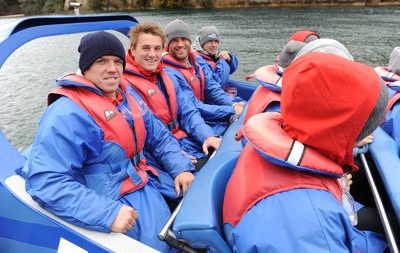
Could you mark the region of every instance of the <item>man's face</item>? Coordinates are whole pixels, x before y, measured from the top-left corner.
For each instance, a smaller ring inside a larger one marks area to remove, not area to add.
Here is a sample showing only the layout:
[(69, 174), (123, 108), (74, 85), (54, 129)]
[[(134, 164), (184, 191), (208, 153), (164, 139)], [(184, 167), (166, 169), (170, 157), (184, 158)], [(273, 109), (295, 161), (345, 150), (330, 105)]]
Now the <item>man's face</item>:
[(159, 65), (161, 61), (162, 57), (163, 44), (162, 39), (158, 36), (154, 35), (145, 33), (140, 33), (137, 42), (136, 47), (131, 47), (131, 52), (134, 59), (140, 66), (149, 71), (155, 71)]
[(106, 96), (114, 98), (115, 96), (115, 92), (118, 88), (119, 85), (122, 78), (123, 70), (123, 60), (116, 56), (107, 55), (99, 58), (95, 60), (91, 66), (84, 72), (84, 76), (89, 80), (95, 84), (102, 92)]
[(209, 41), (208, 41), (202, 46), (205, 51), (209, 54), (211, 55), (215, 55), (218, 49), (219, 45), (219, 41), (217, 40), (211, 40)]
[(168, 48), (169, 53), (179, 61), (186, 64), (189, 54), (191, 48), (191, 44), (189, 40), (184, 38), (176, 38), (172, 40), (171, 40), (169, 45)]

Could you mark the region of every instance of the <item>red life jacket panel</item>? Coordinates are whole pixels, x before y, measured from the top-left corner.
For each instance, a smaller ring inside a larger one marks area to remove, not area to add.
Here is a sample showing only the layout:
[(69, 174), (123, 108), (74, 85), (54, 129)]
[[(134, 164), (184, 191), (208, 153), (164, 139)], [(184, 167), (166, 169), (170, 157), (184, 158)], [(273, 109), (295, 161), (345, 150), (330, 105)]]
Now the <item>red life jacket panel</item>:
[(400, 92), (396, 92), (393, 96), (389, 98), (388, 105), (386, 111), (387, 112), (389, 112), (392, 108), (396, 102), (400, 100)]
[(203, 70), (197, 62), (195, 56), (195, 54), (191, 51), (189, 55), (189, 59), (191, 60), (191, 63), (197, 65), (191, 67), (199, 71), (200, 79), (197, 76), (194, 70), (183, 65), (179, 62), (172, 56), (169, 54), (164, 55), (163, 58), (163, 63), (164, 63), (166, 67), (170, 67), (175, 69), (179, 71), (184, 77), (189, 85), (192, 89), (196, 98), (201, 101), (204, 101), (205, 79)]
[[(139, 183), (135, 184), (129, 176), (123, 181), (120, 192), (120, 196), (135, 191), (143, 187), (148, 182), (147, 170), (156, 176), (159, 173), (153, 168), (147, 165), (144, 157), (140, 154), (144, 146), (146, 135), (146, 131), (143, 117), (135, 118), (133, 127), (136, 133), (134, 133), (123, 115), (103, 96), (97, 95), (92, 91), (83, 87), (74, 86), (72, 87), (60, 87), (48, 95), (48, 106), (61, 96), (66, 96), (78, 104), (91, 115), (104, 132), (104, 140), (115, 142), (119, 145), (124, 148), (127, 158), (131, 159), (136, 171), (140, 177)], [(78, 75), (72, 74), (64, 77), (63, 80), (67, 80), (72, 82), (86, 85), (98, 89), (95, 85), (85, 78)], [(140, 115), (140, 110), (136, 102), (130, 95), (125, 96), (129, 103), (131, 112), (136, 115)], [(126, 84), (121, 82), (120, 87), (125, 94), (127, 94)]]
[(217, 65), (216, 63), (210, 56), (199, 51), (195, 51), (195, 53), (202, 57), (207, 63), (211, 64), (211, 65), (213, 68), (215, 72)]
[(322, 155), (307, 147), (301, 147), (302, 143), (298, 144), (285, 133), (280, 126), (282, 121), (280, 113), (268, 113), (253, 116), (244, 127), (245, 134), (249, 141), (243, 150), (240, 156), (237, 164), (227, 186), (224, 199), (223, 212), (223, 219), (224, 223), (229, 223), (236, 226), (246, 212), (260, 200), (277, 193), (302, 188), (309, 188), (330, 191), (341, 203), (341, 189), (337, 179), (334, 175), (340, 176), (343, 172), (340, 166)]
[[(160, 76), (165, 86), (167, 94), (169, 99), (166, 98), (161, 90), (155, 85), (142, 76), (133, 73), (125, 72), (124, 77), (131, 86), (141, 94), (150, 110), (161, 119), (161, 120), (169, 129), (174, 135), (178, 140), (188, 136), (186, 132), (180, 129), (177, 119), (177, 101), (175, 88), (173, 83), (171, 79), (165, 71), (161, 71)], [(140, 73), (133, 65), (128, 65), (126, 68), (135, 73)]]

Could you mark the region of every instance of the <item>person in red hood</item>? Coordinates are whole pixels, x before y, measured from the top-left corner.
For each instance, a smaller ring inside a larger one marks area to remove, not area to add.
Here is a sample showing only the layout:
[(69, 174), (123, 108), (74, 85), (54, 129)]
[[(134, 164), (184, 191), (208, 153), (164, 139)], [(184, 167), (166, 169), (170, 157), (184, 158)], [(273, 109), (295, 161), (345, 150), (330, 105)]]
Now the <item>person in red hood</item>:
[(291, 35), (291, 36), (289, 39), (290, 42), (292, 40), (306, 43), (308, 43), (315, 40), (320, 39), (320, 35), (316, 32), (307, 30), (300, 30)]
[(341, 188), (337, 179), (345, 173), (355, 171), (359, 168), (354, 164), (353, 149), (356, 141), (361, 140), (370, 134), (378, 127), (384, 116), (388, 98), (387, 89), (384, 83), (371, 67), (335, 55), (323, 53), (309, 53), (297, 59), (286, 69), (282, 84), (281, 113), (271, 112), (256, 115), (248, 120), (243, 130), (248, 141), (241, 154), (226, 189), (223, 207), (224, 231), (229, 244), (235, 252), (335, 252), (382, 252), (388, 247), (383, 236), (372, 231), (362, 231), (353, 227), (348, 214), (341, 204)]

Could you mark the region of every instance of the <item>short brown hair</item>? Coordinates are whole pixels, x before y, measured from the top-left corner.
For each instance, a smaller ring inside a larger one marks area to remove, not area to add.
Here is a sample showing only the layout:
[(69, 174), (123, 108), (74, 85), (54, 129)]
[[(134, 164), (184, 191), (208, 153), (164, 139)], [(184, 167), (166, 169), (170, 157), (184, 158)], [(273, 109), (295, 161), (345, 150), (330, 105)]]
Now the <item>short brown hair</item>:
[(141, 33), (150, 34), (160, 37), (162, 40), (162, 46), (164, 46), (165, 42), (165, 36), (164, 36), (162, 28), (157, 24), (153, 22), (144, 22), (146, 23), (141, 23), (133, 27), (131, 27), (129, 35), (130, 35), (130, 46), (132, 47), (136, 47), (138, 40), (138, 38)]

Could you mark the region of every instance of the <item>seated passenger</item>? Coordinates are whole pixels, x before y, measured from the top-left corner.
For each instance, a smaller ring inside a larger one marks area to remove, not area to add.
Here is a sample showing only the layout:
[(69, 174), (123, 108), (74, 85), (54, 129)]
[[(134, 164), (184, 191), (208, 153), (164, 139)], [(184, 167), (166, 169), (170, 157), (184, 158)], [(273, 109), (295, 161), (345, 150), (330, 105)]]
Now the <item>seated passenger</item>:
[(212, 74), (210, 70), (201, 68), (199, 62), (204, 61), (201, 57), (196, 58), (195, 54), (191, 48), (191, 30), (189, 26), (179, 19), (176, 19), (165, 26), (164, 32), (166, 39), (166, 45), (167, 51), (162, 58), (165, 66), (173, 69), (182, 89), (192, 100), (195, 106), (200, 112), (206, 123), (210, 125), (216, 134), (222, 134), (225, 130), (229, 123), (231, 116), (237, 116), (242, 113), (244, 102), (237, 102), (236, 99), (224, 91), (218, 83), (212, 78)]
[(282, 83), (282, 92), (281, 113), (265, 113), (251, 117), (243, 129), (248, 142), (240, 156), (226, 189), (223, 207), (223, 218), (225, 234), (234, 252), (375, 252), (383, 252), (387, 246), (382, 235), (369, 231), (362, 231), (353, 227), (348, 214), (341, 204), (341, 188), (337, 179), (344, 173), (358, 170), (354, 164), (353, 149), (355, 142), (361, 140), (372, 133), (379, 125), (384, 116), (387, 103), (387, 89), (371, 67), (332, 54), (320, 53), (309, 53), (298, 58), (286, 69)]
[(208, 26), (200, 28), (199, 36), (197, 36), (192, 46), (196, 54), (204, 59), (203, 65), (200, 65), (203, 69), (207, 67), (211, 70), (213, 78), (219, 83), (224, 90), (230, 94), (235, 97), (237, 96), (237, 89), (228, 86), (229, 76), (235, 72), (238, 66), (238, 61), (236, 57), (232, 52), (224, 51), (219, 51), (219, 47), (220, 37), (218, 29), (214, 26)]
[(388, 83), (389, 97), (389, 101), (387, 109), (387, 114), (384, 121), (381, 126), (381, 128), (397, 142), (400, 147), (400, 81), (396, 81), (389, 84)]
[[(26, 178), (26, 190), (39, 205), (61, 218), (78, 226), (102, 232), (118, 232), (123, 233), (161, 252), (169, 252), (169, 246), (157, 238), (157, 234), (171, 215), (169, 208), (154, 183), (158, 181), (157, 170), (147, 164), (143, 155), (144, 149), (157, 157), (159, 163), (172, 175), (190, 174), (193, 166), (189, 158), (183, 155), (178, 142), (158, 119), (151, 114), (138, 94), (134, 96), (129, 95), (131, 87), (122, 81), (123, 70), (125, 66), (125, 49), (117, 37), (107, 32), (93, 32), (82, 37), (78, 50), (80, 54), (79, 63), (79, 73), (66, 75), (57, 81), (59, 88), (49, 94), (48, 100), (49, 106), (40, 120), (37, 133), (29, 156), (21, 174)], [(185, 191), (190, 185), (179, 185)]]
[(316, 32), (307, 30), (300, 30), (291, 35), (291, 36), (289, 39), (289, 41), (294, 40), (292, 41), (297, 41), (301, 42), (308, 43), (315, 40), (320, 39), (320, 35)]
[[(139, 92), (153, 113), (159, 117), (164, 124), (179, 141), (182, 151), (190, 157), (199, 170), (204, 163), (197, 163), (197, 159), (209, 157), (208, 148), (218, 149), (221, 139), (216, 137), (211, 127), (206, 124), (198, 111), (194, 106), (192, 102), (181, 89), (174, 75), (169, 75), (167, 71), (163, 68), (162, 59), (162, 50), (165, 43), (165, 37), (161, 28), (156, 23), (142, 23), (131, 28), (130, 35), (130, 48), (126, 57), (127, 64), (124, 74), (124, 78), (131, 84), (133, 88)], [(147, 157), (148, 164), (152, 164), (156, 162), (155, 157)], [(194, 179), (191, 174), (190, 178), (184, 179), (190, 182)], [(171, 192), (176, 192), (173, 182)]]
[(391, 84), (393, 82), (400, 81), (400, 47), (395, 47), (391, 53), (389, 59), (389, 63), (387, 67), (376, 67), (375, 69), (380, 76), (384, 79), (387, 84)]

